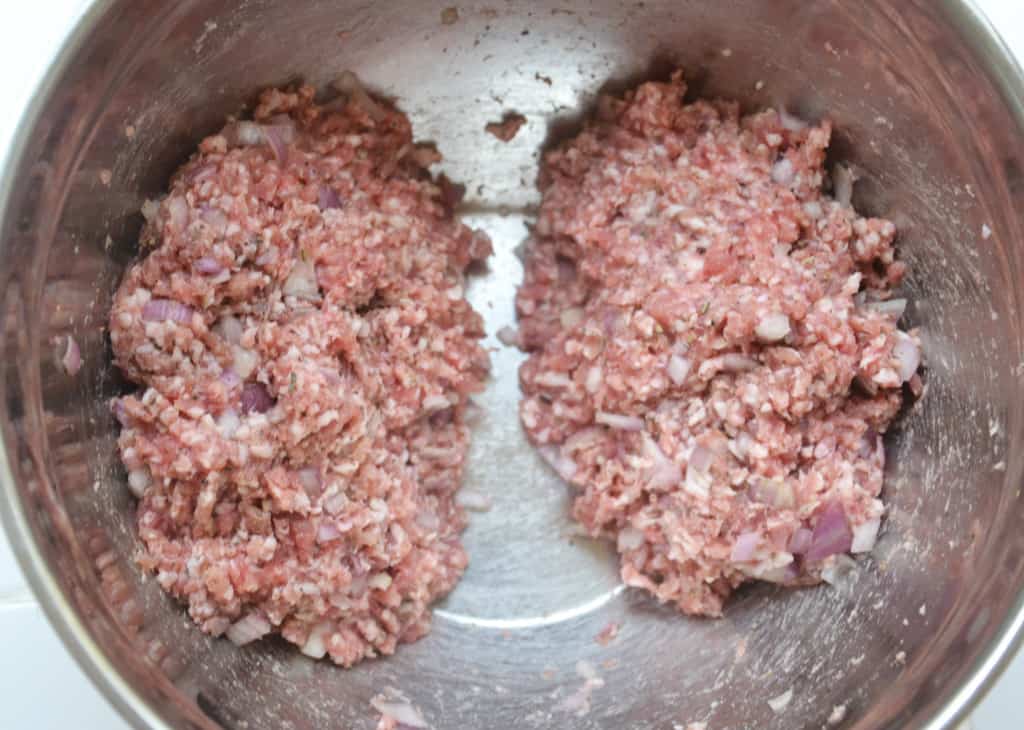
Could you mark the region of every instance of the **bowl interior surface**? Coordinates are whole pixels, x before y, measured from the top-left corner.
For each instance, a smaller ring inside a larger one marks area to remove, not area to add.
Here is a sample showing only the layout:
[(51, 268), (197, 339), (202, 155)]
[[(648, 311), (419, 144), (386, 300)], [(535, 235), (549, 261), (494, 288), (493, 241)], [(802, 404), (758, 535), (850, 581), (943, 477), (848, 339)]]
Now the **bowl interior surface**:
[[(104, 0), (88, 11), (44, 85), (0, 192), (4, 297), (2, 405), (8, 529), (52, 616), (73, 649), (134, 722), (173, 727), (276, 728), (375, 727), (370, 697), (394, 689), (406, 695), (435, 728), (680, 728), (703, 720), (711, 730), (821, 728), (840, 705), (845, 728), (944, 728), (1011, 640), (1024, 583), (1020, 453), (1022, 385), (1021, 278), (1022, 140), (1013, 66), (1002, 62), (972, 12), (959, 2), (866, 0), (862, 3), (738, 0), (399, 2), (327, 0)], [(260, 89), (300, 79), (321, 87), (346, 68), (408, 112), (419, 140), (434, 140), (446, 159), (439, 169), (468, 186), (463, 218), (493, 236), (496, 254), (468, 291), (487, 322), (494, 368), (474, 437), (467, 483), (493, 497), (493, 510), (473, 515), (465, 539), (472, 563), (460, 585), (436, 608), (432, 633), (390, 657), (345, 670), (308, 660), (279, 640), (239, 648), (204, 636), (135, 564), (134, 505), (115, 451), (116, 427), (107, 402), (127, 386), (111, 367), (105, 317), (123, 269), (136, 257), (141, 202), (162, 192), (171, 173), (227, 116), (247, 109)], [(856, 207), (898, 223), (900, 256), (909, 263), (907, 322), (922, 329), (927, 391), (887, 435), (887, 517), (877, 549), (836, 586), (788, 592), (760, 584), (740, 591), (721, 620), (690, 620), (620, 585), (611, 545), (570, 536), (567, 489), (531, 451), (517, 424), (519, 353), (499, 345), (493, 333), (514, 321), (513, 296), (522, 271), (513, 249), (525, 238), (538, 198), (535, 181), (541, 149), (573, 135), (601, 91), (618, 91), (683, 68), (694, 97), (722, 95), (753, 109), (780, 105), (810, 120), (829, 115), (838, 128), (830, 155), (857, 167)], [(52, 362), (52, 338), (73, 333), (86, 365), (72, 380)], [(506, 111), (520, 111), (529, 121), (514, 141), (503, 145), (483, 130)], [(622, 625), (617, 639), (604, 647), (594, 637), (612, 621)], [(791, 690), (793, 699), (778, 715), (767, 702)], [(574, 701), (586, 685), (587, 712)]]

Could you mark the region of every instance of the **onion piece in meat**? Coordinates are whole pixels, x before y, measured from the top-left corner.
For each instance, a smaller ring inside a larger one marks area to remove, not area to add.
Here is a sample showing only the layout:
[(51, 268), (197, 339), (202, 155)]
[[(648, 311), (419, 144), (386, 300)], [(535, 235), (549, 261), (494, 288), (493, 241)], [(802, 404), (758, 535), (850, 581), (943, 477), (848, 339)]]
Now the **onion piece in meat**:
[(777, 312), (766, 315), (760, 320), (755, 329), (755, 333), (759, 341), (763, 343), (774, 343), (782, 340), (791, 332), (791, 325), (788, 316), (783, 313)]
[(309, 634), (306, 641), (300, 649), (303, 654), (312, 658), (317, 659), (323, 658), (326, 653), (326, 640), (331, 632), (332, 624), (325, 622), (319, 624), (312, 629)]
[(795, 178), (795, 170), (792, 162), (786, 157), (781, 157), (773, 166), (771, 170), (771, 177), (774, 182), (784, 186), (789, 186)]
[(456, 503), (468, 510), (479, 512), (485, 512), (490, 510), (493, 506), (493, 499), (488, 495), (480, 491), (469, 488), (463, 488), (456, 494)]
[(895, 332), (896, 342), (892, 352), (899, 364), (899, 373), (903, 382), (907, 381), (916, 373), (920, 363), (920, 349), (914, 338), (902, 331)]
[(185, 324), (191, 323), (194, 312), (192, 308), (177, 301), (166, 299), (153, 299), (145, 303), (142, 309), (142, 321), (156, 322), (169, 321)]
[(756, 532), (744, 532), (738, 536), (732, 548), (730, 558), (734, 562), (747, 562), (753, 557), (760, 542), (760, 534)]
[(336, 523), (331, 519), (325, 519), (318, 527), (316, 539), (318, 543), (323, 544), (340, 538), (342, 534)]
[(228, 342), (234, 344), (240, 344), (244, 331), (242, 323), (237, 317), (230, 315), (225, 315), (219, 319), (213, 328), (214, 332), (224, 339)]
[(217, 260), (211, 257), (201, 257), (196, 261), (195, 266), (196, 271), (205, 276), (214, 276), (223, 272), (224, 268)]
[(598, 411), (595, 416), (595, 422), (616, 429), (628, 431), (641, 431), (644, 427), (644, 420), (640, 417)]
[(56, 352), (58, 366), (66, 374), (70, 376), (76, 375), (80, 370), (82, 366), (82, 359), (79, 346), (73, 336), (69, 335), (58, 338)]
[(809, 528), (801, 527), (794, 532), (789, 541), (788, 546), (788, 551), (795, 555), (804, 555), (811, 547), (813, 540), (813, 533)]
[(399, 725), (417, 729), (430, 727), (420, 712), (406, 700), (390, 700), (379, 694), (370, 700), (370, 704), (383, 715), (396, 721)]
[(332, 84), (336, 89), (348, 95), (350, 100), (365, 111), (375, 121), (381, 121), (385, 116), (385, 110), (369, 95), (356, 75), (350, 71), (345, 70)]
[(783, 480), (755, 476), (751, 478), (748, 493), (754, 501), (779, 509), (791, 509), (796, 505), (792, 486)]
[(251, 613), (235, 622), (226, 631), (227, 638), (237, 646), (243, 646), (261, 638), (270, 632), (272, 627), (265, 617), (257, 613)]
[(247, 414), (255, 412), (258, 413), (264, 413), (270, 410), (276, 402), (265, 384), (257, 382), (255, 383), (246, 383), (243, 387), (241, 399), (241, 408), (243, 413)]
[(220, 414), (216, 420), (217, 427), (220, 434), (226, 438), (231, 438), (237, 431), (241, 424), (237, 411), (232, 408), (228, 408)]
[(327, 185), (321, 185), (318, 194), (318, 204), (321, 210), (340, 209), (343, 205), (342, 201), (337, 192), (331, 187)]
[(728, 372), (747, 372), (757, 368), (758, 362), (753, 358), (737, 353), (727, 353), (721, 356), (721, 366), (723, 371)]
[(299, 259), (294, 265), (283, 287), (283, 294), (310, 301), (316, 301), (320, 300), (320, 295), (315, 268), (312, 262)]
[(678, 484), (682, 477), (680, 466), (666, 455), (656, 440), (644, 432), (643, 437), (643, 453), (644, 457), (651, 460), (652, 466), (648, 473), (647, 488), (657, 490), (668, 489)]
[(637, 549), (644, 545), (646, 539), (644, 533), (639, 529), (631, 525), (628, 525), (620, 530), (617, 536), (617, 550), (621, 552)]
[(667, 368), (667, 374), (674, 384), (678, 386), (684, 384), (691, 367), (691, 363), (689, 359), (677, 354), (673, 354), (669, 360)]
[(791, 687), (785, 692), (767, 701), (774, 713), (779, 714), (785, 711), (792, 699), (793, 695), (793, 691)]
[(826, 505), (813, 530), (812, 541), (805, 555), (808, 562), (819, 562), (830, 556), (849, 552), (853, 537), (843, 505), (837, 501), (832, 501)]
[(684, 485), (685, 490), (693, 496), (703, 499), (709, 497), (712, 478), (709, 470), (713, 459), (713, 455), (710, 450), (698, 443), (692, 450), (688, 460)]
[(542, 457), (559, 475), (563, 479), (567, 481), (571, 480), (575, 475), (578, 469), (576, 462), (572, 458), (562, 455), (560, 450), (557, 446), (547, 445), (539, 448), (538, 452)]
[(889, 300), (870, 302), (865, 303), (865, 308), (887, 316), (892, 316), (897, 322), (903, 315), (907, 305), (907, 300), (903, 298), (895, 298)]
[(852, 200), (853, 187), (856, 180), (856, 176), (850, 167), (838, 163), (834, 168), (832, 177), (833, 183), (833, 194), (836, 201), (846, 207), (850, 207)]
[(304, 490), (311, 500), (317, 499), (321, 494), (323, 483), (321, 473), (319, 468), (312, 466), (307, 466), (297, 471), (296, 475)]
[(128, 483), (130, 491), (136, 498), (140, 499), (144, 496), (145, 491), (152, 482), (152, 477), (148, 467), (143, 467), (131, 470), (128, 474)]
[(275, 124), (271, 125), (261, 125), (260, 130), (264, 139), (270, 148), (274, 156), (280, 164), (284, 165), (287, 161), (288, 157), (288, 145), (294, 138), (294, 127), (289, 124)]
[(166, 206), (168, 213), (168, 219), (172, 227), (179, 231), (183, 231), (187, 228), (189, 220), (189, 214), (187, 201), (180, 195), (172, 195), (166, 201)]
[(857, 554), (870, 552), (875, 546), (880, 525), (880, 518), (876, 518), (868, 520), (854, 528), (850, 552)]
[(232, 345), (232, 352), (233, 357), (232, 364), (233, 371), (243, 380), (249, 378), (257, 368), (259, 361), (258, 355), (252, 351), (237, 345)]
[(782, 127), (789, 131), (796, 132), (804, 130), (808, 125), (805, 121), (787, 111), (784, 107), (780, 107), (778, 114), (780, 123)]

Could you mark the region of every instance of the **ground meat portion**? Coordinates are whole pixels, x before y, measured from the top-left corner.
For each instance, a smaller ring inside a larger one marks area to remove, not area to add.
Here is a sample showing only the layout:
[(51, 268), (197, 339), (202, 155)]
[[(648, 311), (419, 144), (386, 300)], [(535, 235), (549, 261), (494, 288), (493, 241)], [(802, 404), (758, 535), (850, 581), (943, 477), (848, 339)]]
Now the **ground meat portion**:
[(645, 83), (622, 99), (603, 98), (596, 118), (572, 141), (546, 155), (541, 176), (543, 199), (535, 232), (527, 245), (525, 279), (517, 295), (518, 343), (532, 354), (519, 371), (524, 395), (519, 412), (528, 435), (558, 472), (578, 490), (572, 513), (591, 535), (617, 539), (623, 579), (692, 614), (719, 615), (729, 594), (745, 580), (759, 579), (792, 586), (817, 583), (844, 553), (871, 550), (885, 508), (879, 499), (885, 459), (880, 437), (901, 406), (903, 382), (914, 378), (919, 359), (917, 335), (897, 330), (902, 302), (886, 301), (905, 271), (893, 254), (894, 224), (866, 218), (822, 191), (830, 183), (823, 166), (831, 129), (829, 121), (810, 126), (771, 110), (741, 118), (737, 103), (717, 101), (683, 104), (684, 83), (678, 74), (668, 83)]
[(463, 415), (469, 396), (482, 389), (489, 366), (481, 319), (463, 299), (465, 269), (491, 252), (488, 238), (456, 222), (443, 192), (421, 165), (407, 117), (356, 89), (325, 107), (314, 103), (312, 88), (263, 93), (254, 121), (235, 121), (201, 143), (197, 154), (176, 174), (162, 203), (147, 205), (143, 241), (154, 249), (127, 272), (115, 298), (109, 325), (117, 365), (141, 390), (114, 403), (123, 427), (118, 445), (139, 503), (140, 562), (168, 592), (188, 603), (189, 613), (204, 631), (244, 643), (276, 631), (310, 655), (349, 666), (366, 657), (392, 653), (399, 642), (415, 640), (429, 630), (429, 604), (452, 589), (468, 562), (458, 538), (466, 517), (453, 498), (461, 480), (469, 436)]

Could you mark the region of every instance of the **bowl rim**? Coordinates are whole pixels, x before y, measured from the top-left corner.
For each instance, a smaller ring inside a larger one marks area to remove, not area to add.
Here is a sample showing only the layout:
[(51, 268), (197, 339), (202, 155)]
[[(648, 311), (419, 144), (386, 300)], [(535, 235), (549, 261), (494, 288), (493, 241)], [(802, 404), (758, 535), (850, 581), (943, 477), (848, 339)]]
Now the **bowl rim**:
[[(19, 495), (5, 445), (0, 445), (0, 523), (22, 573), (49, 622), (70, 655), (101, 694), (131, 726), (139, 730), (175, 730), (116, 669), (71, 607), (33, 538), (24, 506)], [(70, 63), (106, 12), (117, 0), (89, 0), (66, 17), (65, 31), (55, 45), (52, 59), (32, 87), (27, 104), (22, 109), (8, 148), (0, 151), (0, 231), (6, 221), (14, 183), (14, 171), (25, 153), (44, 107)], [(965, 721), (998, 680), (1024, 642), (1024, 586), (988, 646), (984, 648), (954, 689), (934, 708), (926, 708), (917, 725), (920, 730), (948, 730)], [(1020, 130), (1024, 134), (1024, 71), (1010, 48), (974, 0), (937, 0), (936, 7), (944, 13), (982, 63)]]

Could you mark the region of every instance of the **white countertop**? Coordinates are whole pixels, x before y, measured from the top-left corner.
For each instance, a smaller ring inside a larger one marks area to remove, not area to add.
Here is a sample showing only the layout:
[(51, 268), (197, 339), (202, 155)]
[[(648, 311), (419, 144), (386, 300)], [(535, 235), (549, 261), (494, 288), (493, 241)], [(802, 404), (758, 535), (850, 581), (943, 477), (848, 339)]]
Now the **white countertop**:
[[(0, 635), (4, 651), (0, 652), (0, 684), (4, 710), (2, 726), (14, 730), (64, 730), (71, 727), (87, 730), (127, 730), (127, 726), (87, 680), (60, 643), (29, 592), (5, 540), (0, 540)], [(58, 41), (69, 15), (78, 13), (85, 0), (32, 0), (16, 3), (19, 11), (6, 13), (0, 26), (0, 61), (9, 71), (5, 96), (8, 100), (0, 110), (0, 149), (4, 149), (34, 81), (41, 72), (49, 51)], [(974, 730), (1010, 730), (1024, 725), (1018, 716), (1017, 693), (1024, 693), (1024, 654), (1017, 659), (975, 713), (973, 720)], [(1024, 58), (1024, 0), (974, 0), (983, 8), (1020, 58)]]

